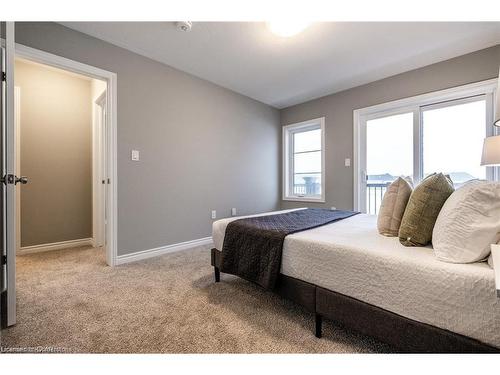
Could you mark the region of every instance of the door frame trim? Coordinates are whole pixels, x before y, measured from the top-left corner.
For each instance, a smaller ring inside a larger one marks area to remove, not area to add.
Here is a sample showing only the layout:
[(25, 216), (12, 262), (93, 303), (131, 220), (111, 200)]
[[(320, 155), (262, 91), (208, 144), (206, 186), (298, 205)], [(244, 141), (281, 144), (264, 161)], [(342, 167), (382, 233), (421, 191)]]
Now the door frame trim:
[(110, 266), (115, 266), (117, 263), (117, 170), (117, 74), (112, 72), (79, 62), (63, 57), (20, 44), (16, 43), (15, 48), (16, 56), (36, 62), (70, 71), (90, 77), (106, 81), (107, 83), (106, 101), (107, 123), (107, 137), (108, 151), (106, 157), (107, 168), (109, 181), (107, 192), (108, 210), (107, 215), (108, 221), (106, 237), (107, 241), (106, 248), (106, 263)]
[[(14, 156), (16, 168), (16, 175), (20, 176), (21, 166), (20, 167), (21, 143), (21, 88), (18, 86), (14, 86), (14, 99), (15, 115), (14, 119), (15, 123), (15, 138), (16, 142), (15, 147), (15, 154)], [(16, 195), (16, 256), (18, 253), (18, 251), (21, 247), (21, 185), (15, 185)]]

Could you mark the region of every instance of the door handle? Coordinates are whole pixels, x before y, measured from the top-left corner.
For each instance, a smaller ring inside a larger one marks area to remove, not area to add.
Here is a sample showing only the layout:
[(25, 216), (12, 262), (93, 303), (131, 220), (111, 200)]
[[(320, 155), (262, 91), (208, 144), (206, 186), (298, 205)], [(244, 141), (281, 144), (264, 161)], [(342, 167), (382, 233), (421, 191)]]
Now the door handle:
[(13, 174), (7, 174), (0, 179), (0, 183), (4, 183), (5, 185), (12, 184), (16, 185), (19, 183), (23, 184), (27, 184), (28, 182), (28, 178), (25, 176), (18, 177)]
[(364, 170), (360, 172), (361, 176), (361, 181), (362, 183), (366, 183), (368, 180), (368, 176), (366, 172), (366, 170), (365, 172)]
[(20, 183), (24, 185), (28, 183), (28, 178), (25, 176), (17, 177), (16, 175), (15, 180), (15, 181), (16, 186), (19, 182)]

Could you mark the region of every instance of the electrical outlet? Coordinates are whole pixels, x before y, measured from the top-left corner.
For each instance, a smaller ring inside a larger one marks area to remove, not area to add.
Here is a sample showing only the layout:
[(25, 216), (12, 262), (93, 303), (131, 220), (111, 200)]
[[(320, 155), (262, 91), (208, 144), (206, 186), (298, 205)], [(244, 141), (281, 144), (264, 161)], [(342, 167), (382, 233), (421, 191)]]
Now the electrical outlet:
[(346, 158), (345, 161), (345, 167), (350, 167), (351, 165), (351, 160), (350, 158)]
[(212, 219), (216, 219), (216, 210), (212, 210), (211, 213), (211, 217)]
[(231, 214), (232, 216), (236, 216), (237, 214), (236, 208), (232, 208), (231, 210)]

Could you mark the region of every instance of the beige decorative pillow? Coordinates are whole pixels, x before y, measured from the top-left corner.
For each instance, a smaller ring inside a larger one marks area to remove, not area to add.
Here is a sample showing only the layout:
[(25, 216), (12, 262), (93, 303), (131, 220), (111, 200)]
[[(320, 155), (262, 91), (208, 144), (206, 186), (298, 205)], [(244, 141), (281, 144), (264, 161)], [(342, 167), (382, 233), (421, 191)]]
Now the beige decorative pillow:
[(438, 215), (445, 202), (454, 191), (453, 184), (450, 178), (441, 173), (429, 175), (415, 188), (410, 197), (404, 213), (399, 231), (399, 238), (401, 243), (405, 246), (425, 246), (431, 241), (433, 229)]
[(398, 236), (400, 226), (403, 215), (412, 191), (412, 182), (410, 178), (406, 179), (399, 177), (388, 186), (383, 198), (380, 208), (377, 220), (377, 227), (380, 234), (387, 236)]

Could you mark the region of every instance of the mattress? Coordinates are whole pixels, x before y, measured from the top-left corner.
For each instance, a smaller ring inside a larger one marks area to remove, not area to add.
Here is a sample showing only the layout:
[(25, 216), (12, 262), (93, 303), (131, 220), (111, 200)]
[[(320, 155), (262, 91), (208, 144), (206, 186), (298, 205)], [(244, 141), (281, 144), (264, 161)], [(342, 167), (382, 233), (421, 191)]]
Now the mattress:
[[(289, 235), (285, 238), (282, 258), (281, 273), (360, 300), (414, 320), (470, 337), (500, 348), (500, 299), (496, 295), (494, 272), (486, 263), (456, 264), (441, 262), (434, 255), (431, 247), (403, 247), (396, 238), (379, 235), (376, 228), (376, 216), (361, 214), (346, 219), (309, 230)], [(216, 248), (221, 251), (226, 227), (229, 222), (239, 218), (229, 218), (216, 221), (213, 225), (213, 238)], [(287, 210), (267, 213), (272, 214), (292, 211)]]

